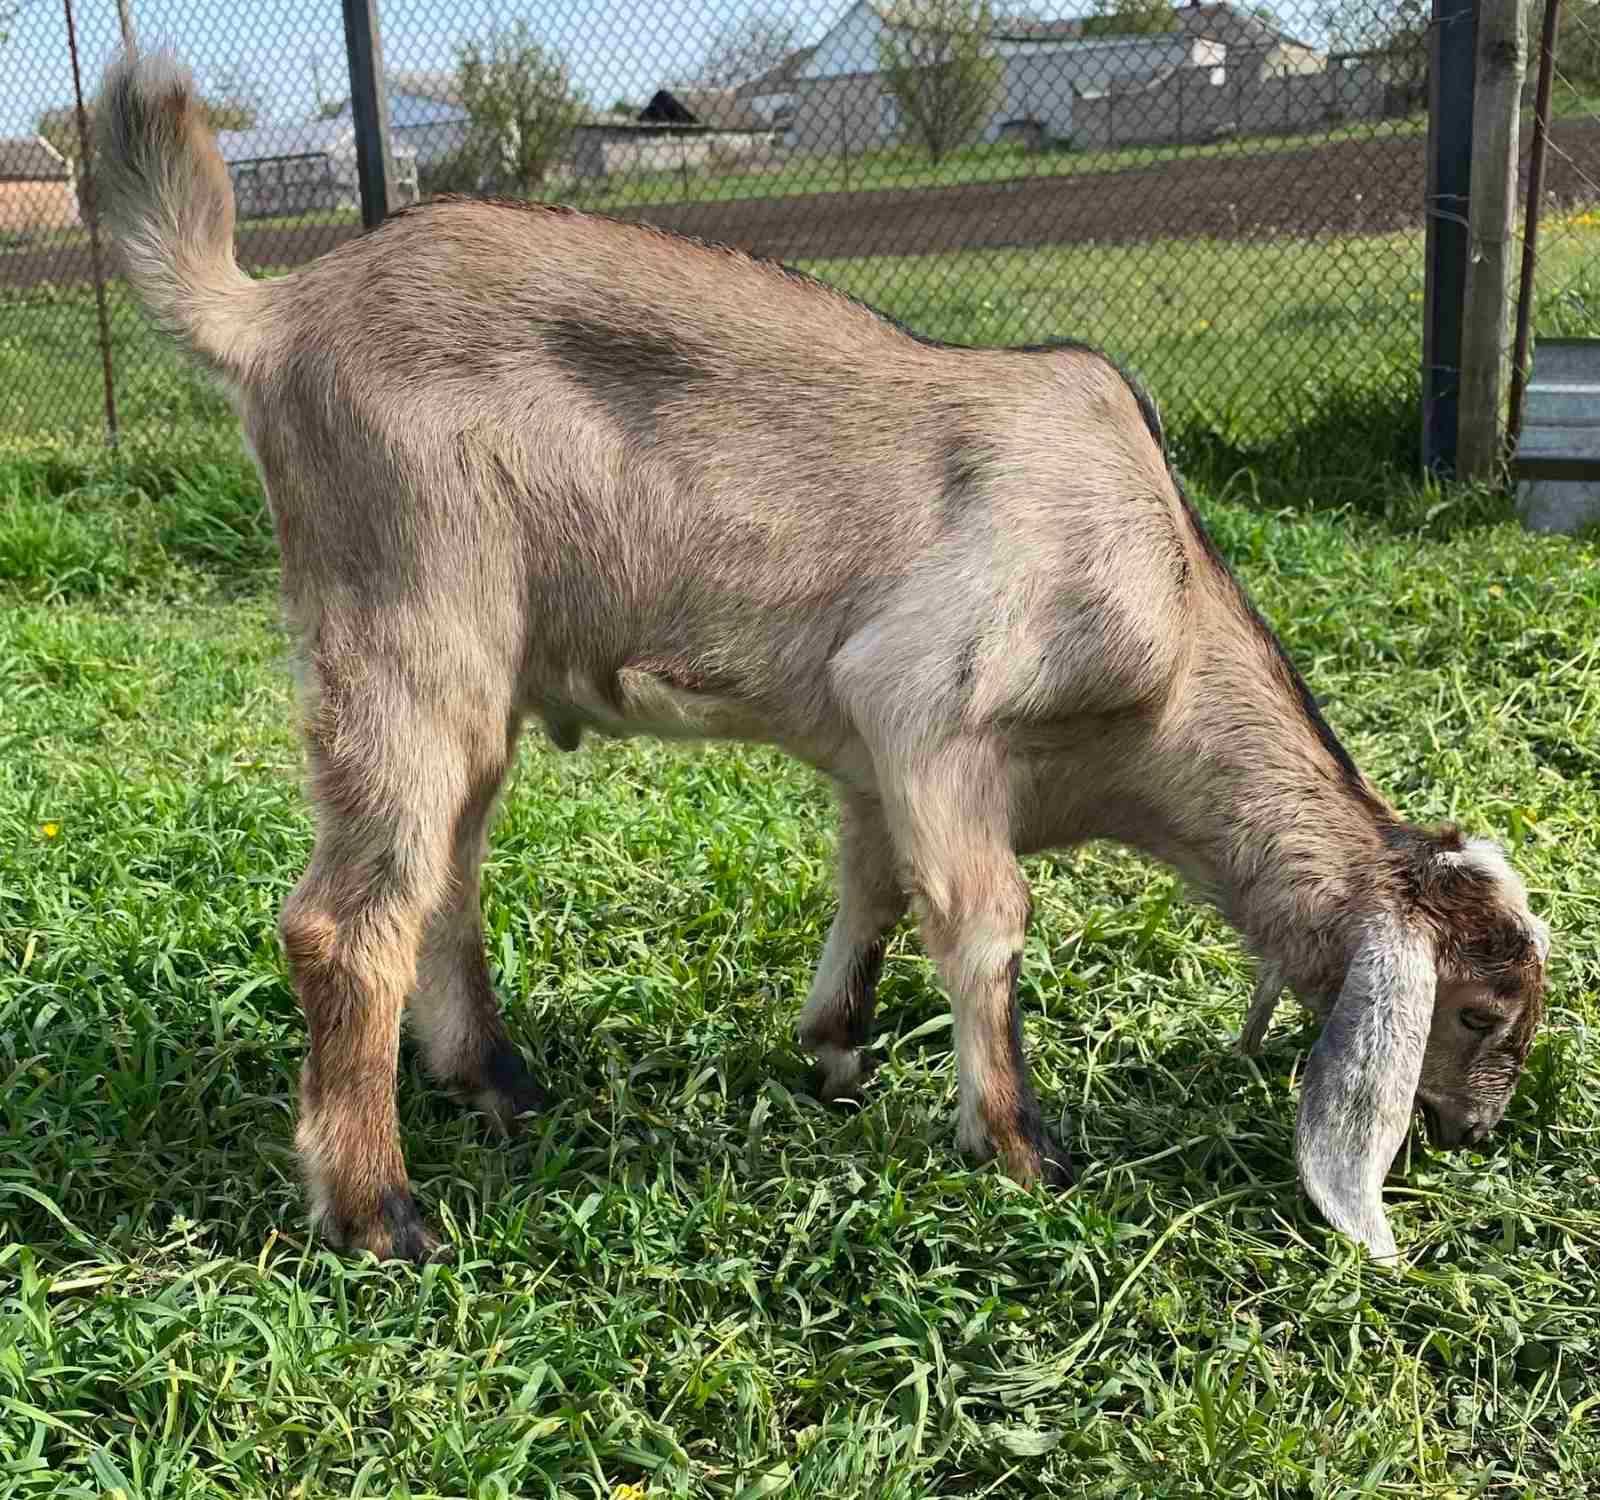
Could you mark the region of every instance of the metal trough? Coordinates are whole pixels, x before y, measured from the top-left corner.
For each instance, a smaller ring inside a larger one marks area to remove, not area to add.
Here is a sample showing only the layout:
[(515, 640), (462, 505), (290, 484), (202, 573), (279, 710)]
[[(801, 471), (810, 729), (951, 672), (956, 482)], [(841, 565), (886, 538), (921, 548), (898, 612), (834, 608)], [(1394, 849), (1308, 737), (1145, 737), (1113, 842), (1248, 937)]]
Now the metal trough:
[(1517, 507), (1524, 524), (1531, 530), (1569, 533), (1600, 522), (1600, 338), (1535, 339), (1531, 377), (1526, 393), (1522, 430), (1510, 467), (1517, 483)]

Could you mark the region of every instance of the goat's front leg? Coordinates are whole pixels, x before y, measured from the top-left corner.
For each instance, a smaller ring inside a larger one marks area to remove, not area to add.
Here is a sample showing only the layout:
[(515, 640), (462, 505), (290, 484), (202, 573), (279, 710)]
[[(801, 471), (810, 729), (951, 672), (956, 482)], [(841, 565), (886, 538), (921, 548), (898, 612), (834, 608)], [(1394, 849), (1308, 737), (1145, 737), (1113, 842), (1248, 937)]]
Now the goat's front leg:
[(903, 799), (903, 828), (897, 827), (910, 867), (915, 903), (925, 944), (949, 992), (954, 1013), (959, 1072), (959, 1142), (965, 1151), (984, 1159), (997, 1154), (1007, 1174), (1026, 1185), (1042, 1180), (1056, 1187), (1071, 1182), (1066, 1152), (1046, 1131), (1024, 1055), (1017, 992), (1026, 927), (1032, 909), (1028, 887), (1010, 843), (1004, 799), (1004, 770), (997, 757), (980, 746), (948, 751), (908, 782)]
[(799, 1025), (800, 1044), (816, 1057), (821, 1074), (819, 1093), (825, 1101), (853, 1095), (870, 1071), (866, 1046), (870, 1040), (877, 986), (887, 939), (907, 909), (907, 898), (895, 872), (892, 845), (880, 802), (841, 785), (838, 867), (839, 905)]

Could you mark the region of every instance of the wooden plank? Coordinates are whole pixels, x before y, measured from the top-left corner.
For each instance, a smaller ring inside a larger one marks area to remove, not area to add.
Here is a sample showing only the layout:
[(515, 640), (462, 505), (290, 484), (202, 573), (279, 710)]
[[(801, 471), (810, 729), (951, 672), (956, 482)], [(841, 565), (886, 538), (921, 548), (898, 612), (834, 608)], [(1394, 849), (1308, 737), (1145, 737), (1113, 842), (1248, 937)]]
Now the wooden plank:
[(1596, 461), (1600, 461), (1600, 426), (1583, 427), (1526, 427), (1518, 444), (1518, 457), (1535, 458), (1566, 457)]
[(1600, 386), (1571, 384), (1558, 386), (1529, 386), (1525, 402), (1525, 424), (1545, 427), (1562, 426), (1586, 427), (1600, 425)]
[(1488, 480), (1500, 462), (1509, 382), (1509, 334), (1520, 96), (1527, 53), (1524, 0), (1480, 0), (1477, 13), (1471, 180), (1468, 216), (1470, 238), (1462, 328), (1457, 474), (1467, 480)]
[(1533, 364), (1530, 386), (1580, 384), (1590, 386), (1600, 398), (1600, 338), (1549, 338), (1539, 337), (1535, 340)]

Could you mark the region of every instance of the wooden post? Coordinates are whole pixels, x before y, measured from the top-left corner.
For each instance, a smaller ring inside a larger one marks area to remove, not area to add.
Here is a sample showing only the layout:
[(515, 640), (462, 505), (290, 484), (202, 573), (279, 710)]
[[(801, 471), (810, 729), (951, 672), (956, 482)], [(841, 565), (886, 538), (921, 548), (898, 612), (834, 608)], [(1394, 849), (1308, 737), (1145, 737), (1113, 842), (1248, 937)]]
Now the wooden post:
[(376, 0), (342, 0), (349, 67), (352, 112), (363, 223), (370, 230), (382, 222), (394, 209), (394, 181), (383, 57)]
[(1422, 453), (1425, 468), (1444, 475), (1456, 469), (1462, 311), (1467, 253), (1474, 82), (1474, 0), (1434, 0), (1429, 39), (1429, 120), (1425, 198), (1425, 282), (1422, 373)]
[(1469, 212), (1469, 245), (1462, 326), (1457, 475), (1465, 480), (1491, 479), (1501, 458), (1510, 366), (1508, 341), (1519, 137), (1519, 106), (1526, 59), (1525, 7), (1521, 0), (1478, 0)]

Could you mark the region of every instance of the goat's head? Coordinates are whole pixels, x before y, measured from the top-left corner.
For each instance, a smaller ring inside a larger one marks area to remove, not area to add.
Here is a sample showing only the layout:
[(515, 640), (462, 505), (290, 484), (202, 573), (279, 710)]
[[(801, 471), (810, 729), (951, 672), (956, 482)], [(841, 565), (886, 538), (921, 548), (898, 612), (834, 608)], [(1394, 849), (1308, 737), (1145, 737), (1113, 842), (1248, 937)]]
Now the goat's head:
[(1363, 915), (1345, 975), (1306, 1068), (1297, 1133), (1297, 1156), (1307, 1191), (1332, 1224), (1364, 1243), (1376, 1258), (1392, 1258), (1397, 1250), (1381, 1204), (1381, 1183), (1420, 1103), (1438, 1145), (1476, 1144), (1501, 1119), (1512, 1096), (1542, 1012), (1548, 928), (1530, 912), (1522, 883), (1493, 843), (1465, 840), (1452, 827), (1434, 833), (1400, 826), (1393, 830), (1372, 908)]

